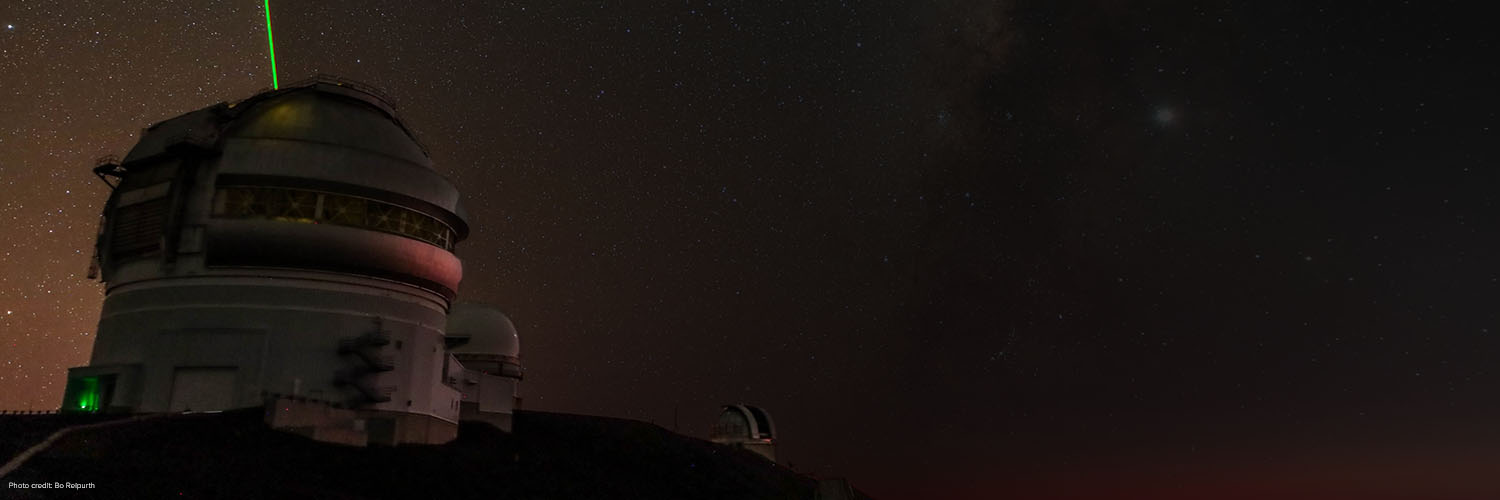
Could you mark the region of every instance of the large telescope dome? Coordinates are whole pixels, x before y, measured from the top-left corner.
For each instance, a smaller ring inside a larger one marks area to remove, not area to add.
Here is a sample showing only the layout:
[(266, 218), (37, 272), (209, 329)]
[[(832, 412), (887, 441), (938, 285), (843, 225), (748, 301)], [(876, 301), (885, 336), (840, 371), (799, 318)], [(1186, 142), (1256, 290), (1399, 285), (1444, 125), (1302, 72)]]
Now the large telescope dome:
[[(108, 160), (93, 170), (114, 188), (104, 206), (92, 272), (107, 284), (90, 365), (71, 369), (64, 401), (85, 411), (158, 412), (223, 410), (267, 405), (267, 401), (291, 401), (359, 412), (331, 428), (356, 443), (446, 442), (456, 434), (464, 393), (444, 381), (451, 364), (443, 328), (463, 275), (455, 247), (470, 231), (455, 186), (436, 171), (425, 149), (378, 90), (334, 77), (318, 77), (239, 100), (192, 111), (147, 127), (123, 161)], [(274, 419), (293, 427), (307, 427), (307, 422), (277, 412)], [(281, 412), (301, 412), (284, 404)]]
[(195, 258), (214, 268), (243, 267), (297, 269), (361, 275), (401, 282), (453, 299), (463, 271), (452, 249), (470, 231), (455, 186), (434, 170), (425, 149), (378, 92), (359, 84), (329, 77), (319, 77), (230, 104), (222, 103), (158, 123), (146, 130), (122, 163), (101, 165), (95, 172), (121, 181), (105, 212), (107, 223), (99, 254), (103, 277), (112, 287), (158, 276), (151, 262)]

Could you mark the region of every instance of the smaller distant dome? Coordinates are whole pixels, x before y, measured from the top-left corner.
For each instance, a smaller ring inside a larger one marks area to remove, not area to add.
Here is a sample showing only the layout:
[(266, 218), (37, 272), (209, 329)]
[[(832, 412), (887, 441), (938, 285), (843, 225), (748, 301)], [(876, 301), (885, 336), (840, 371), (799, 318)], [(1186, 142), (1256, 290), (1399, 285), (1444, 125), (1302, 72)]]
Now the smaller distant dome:
[(774, 423), (768, 413), (759, 407), (739, 404), (723, 406), (719, 418), (711, 430), (711, 440), (718, 442), (769, 441), (775, 439)]
[(453, 340), (467, 339), (467, 342), (453, 348), (451, 352), (455, 353), (496, 355), (519, 358), (520, 352), (519, 338), (516, 328), (506, 315), (493, 306), (470, 303), (461, 303), (453, 305), (447, 319), (446, 336)]

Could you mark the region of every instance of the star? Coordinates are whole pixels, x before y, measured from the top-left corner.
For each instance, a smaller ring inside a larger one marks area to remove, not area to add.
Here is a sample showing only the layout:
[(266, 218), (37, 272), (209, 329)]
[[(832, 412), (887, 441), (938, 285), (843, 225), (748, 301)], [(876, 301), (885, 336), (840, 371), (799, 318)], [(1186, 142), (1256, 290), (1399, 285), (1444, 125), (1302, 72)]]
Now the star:
[(1175, 111), (1168, 107), (1158, 107), (1155, 113), (1154, 118), (1157, 123), (1162, 126), (1167, 126), (1173, 124), (1176, 118)]

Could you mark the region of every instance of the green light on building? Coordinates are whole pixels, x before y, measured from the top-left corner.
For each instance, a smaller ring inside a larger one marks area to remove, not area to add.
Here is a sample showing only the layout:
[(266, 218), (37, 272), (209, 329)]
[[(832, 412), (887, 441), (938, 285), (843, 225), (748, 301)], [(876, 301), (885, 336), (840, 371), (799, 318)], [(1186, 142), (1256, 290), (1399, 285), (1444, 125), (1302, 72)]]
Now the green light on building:
[(98, 377), (81, 377), (70, 380), (67, 392), (68, 396), (65, 400), (69, 402), (65, 409), (73, 411), (94, 413), (100, 411), (101, 385)]

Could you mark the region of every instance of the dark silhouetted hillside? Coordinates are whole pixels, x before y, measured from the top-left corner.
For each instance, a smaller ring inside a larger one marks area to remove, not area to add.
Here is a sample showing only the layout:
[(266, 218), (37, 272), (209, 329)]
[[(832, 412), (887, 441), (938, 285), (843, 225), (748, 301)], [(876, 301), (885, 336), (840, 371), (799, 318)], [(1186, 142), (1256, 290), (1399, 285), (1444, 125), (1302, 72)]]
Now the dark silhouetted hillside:
[[(6, 497), (39, 498), (79, 495), (115, 498), (300, 498), (343, 499), (404, 498), (603, 499), (813, 499), (816, 482), (747, 452), (672, 433), (658, 426), (630, 420), (539, 412), (518, 413), (514, 435), (480, 424), (463, 424), (459, 438), (447, 445), (356, 448), (320, 443), (265, 427), (259, 409), (212, 414), (172, 416), (72, 432), (3, 480), (10, 483), (53, 482), (95, 483), (97, 489), (79, 492), (6, 490)], [(51, 416), (0, 417), (0, 451), (8, 458), (61, 426), (96, 421), (87, 417), (55, 415)]]

